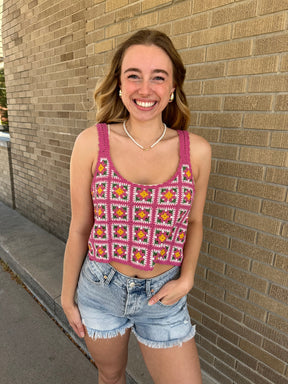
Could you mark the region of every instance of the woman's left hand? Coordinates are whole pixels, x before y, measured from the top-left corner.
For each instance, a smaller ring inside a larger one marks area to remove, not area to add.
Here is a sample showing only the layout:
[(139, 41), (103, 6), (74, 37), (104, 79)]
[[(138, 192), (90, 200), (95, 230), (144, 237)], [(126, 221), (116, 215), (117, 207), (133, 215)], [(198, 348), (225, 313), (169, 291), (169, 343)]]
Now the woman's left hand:
[(148, 305), (153, 305), (159, 301), (165, 305), (173, 305), (183, 297), (188, 294), (193, 285), (186, 283), (188, 282), (182, 281), (180, 277), (178, 280), (172, 280), (167, 283), (149, 300)]

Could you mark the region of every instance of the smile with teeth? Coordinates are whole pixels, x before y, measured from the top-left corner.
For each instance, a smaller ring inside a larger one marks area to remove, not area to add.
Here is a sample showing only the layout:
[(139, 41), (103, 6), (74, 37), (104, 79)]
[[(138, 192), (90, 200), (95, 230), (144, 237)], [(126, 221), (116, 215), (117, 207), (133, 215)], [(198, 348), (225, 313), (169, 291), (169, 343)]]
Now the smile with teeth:
[(149, 101), (151, 102), (146, 101), (146, 102), (138, 100), (135, 100), (135, 103), (139, 106), (145, 108), (149, 108), (153, 107), (156, 103), (155, 101)]

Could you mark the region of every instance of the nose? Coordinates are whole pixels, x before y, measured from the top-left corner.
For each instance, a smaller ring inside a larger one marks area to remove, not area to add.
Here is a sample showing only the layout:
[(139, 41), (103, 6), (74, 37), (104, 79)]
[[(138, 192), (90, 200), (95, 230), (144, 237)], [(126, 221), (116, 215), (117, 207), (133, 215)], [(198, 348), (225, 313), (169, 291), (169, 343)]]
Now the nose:
[(141, 83), (141, 85), (139, 89), (139, 94), (143, 96), (146, 96), (150, 94), (151, 93), (150, 82), (147, 80), (143, 80)]

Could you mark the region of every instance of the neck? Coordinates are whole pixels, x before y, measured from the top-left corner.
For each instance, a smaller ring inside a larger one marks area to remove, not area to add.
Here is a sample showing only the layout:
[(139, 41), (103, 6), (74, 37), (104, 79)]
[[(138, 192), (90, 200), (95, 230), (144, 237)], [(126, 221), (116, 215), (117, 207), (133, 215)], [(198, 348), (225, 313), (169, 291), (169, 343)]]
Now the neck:
[(150, 121), (142, 121), (134, 120), (133, 118), (129, 117), (129, 118), (126, 122), (126, 126), (131, 135), (137, 140), (141, 141), (141, 144), (145, 146), (146, 144), (148, 145), (155, 140), (161, 135), (163, 131), (164, 125), (161, 119), (158, 119), (154, 121), (148, 120)]

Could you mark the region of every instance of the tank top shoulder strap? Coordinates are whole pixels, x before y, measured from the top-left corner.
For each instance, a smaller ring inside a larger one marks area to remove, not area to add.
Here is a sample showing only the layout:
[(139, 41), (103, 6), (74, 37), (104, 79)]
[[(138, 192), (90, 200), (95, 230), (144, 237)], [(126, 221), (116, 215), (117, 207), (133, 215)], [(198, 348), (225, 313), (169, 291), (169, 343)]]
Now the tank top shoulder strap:
[(108, 125), (104, 123), (98, 123), (97, 126), (98, 133), (99, 149), (99, 155), (102, 156), (107, 157), (109, 154), (109, 140), (108, 129)]
[(180, 150), (180, 154), (182, 162), (186, 164), (190, 164), (190, 141), (189, 134), (187, 131), (179, 130), (178, 132), (179, 136)]

